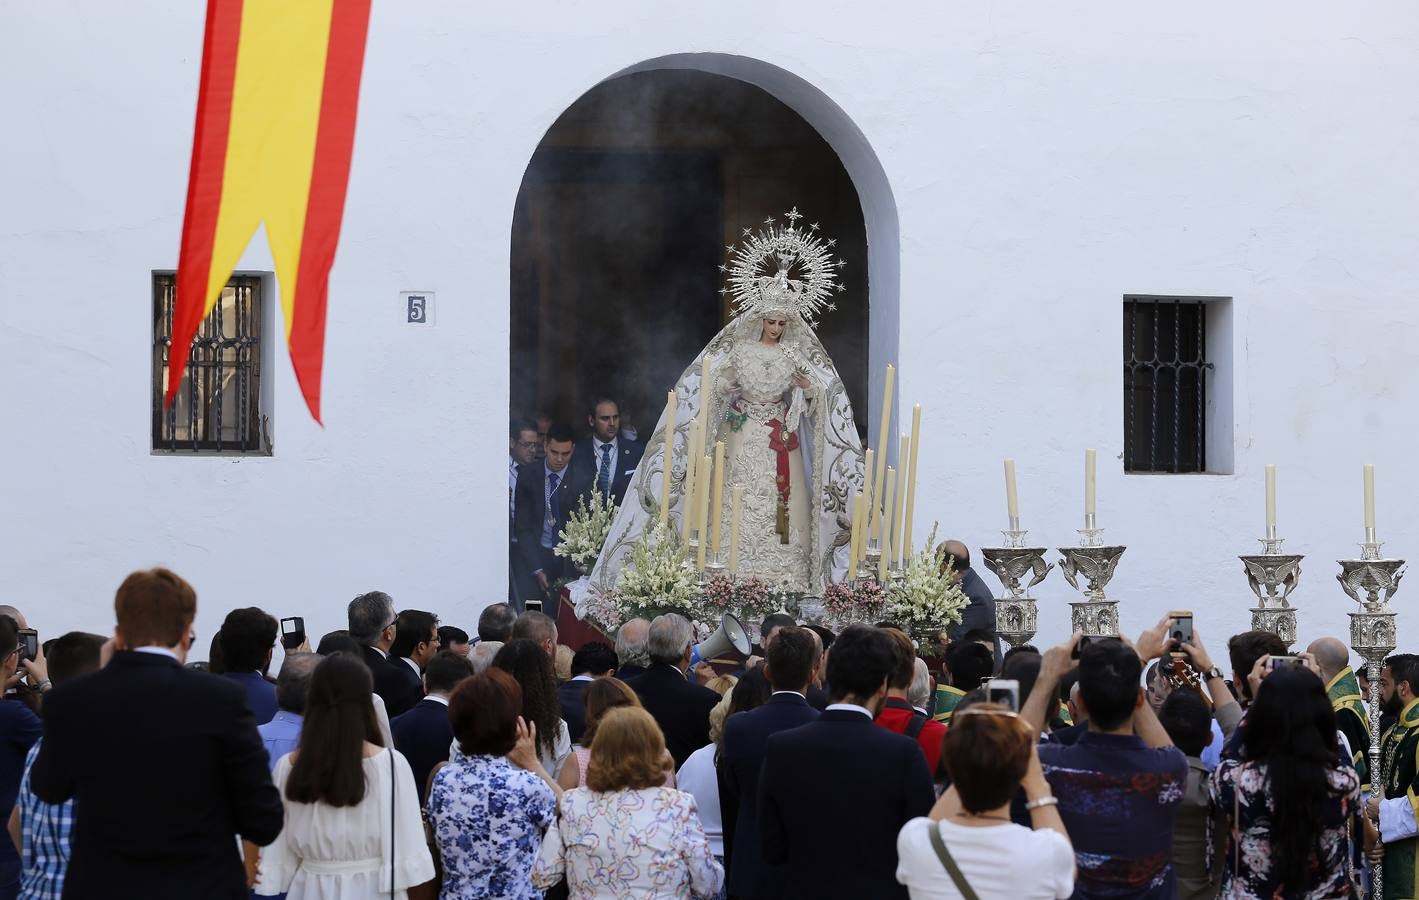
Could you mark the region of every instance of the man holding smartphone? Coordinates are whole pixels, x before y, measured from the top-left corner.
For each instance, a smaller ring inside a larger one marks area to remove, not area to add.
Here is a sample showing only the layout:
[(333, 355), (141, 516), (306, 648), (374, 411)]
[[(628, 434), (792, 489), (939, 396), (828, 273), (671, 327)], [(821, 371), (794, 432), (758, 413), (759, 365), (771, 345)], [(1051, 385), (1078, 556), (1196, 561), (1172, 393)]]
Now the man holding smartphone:
[(1167, 653), (1171, 640), (1172, 617), (1166, 617), (1131, 645), (1125, 639), (1094, 638), (1080, 651), (1077, 664), (1072, 657), (1081, 633), (1046, 653), (1021, 715), (1039, 733), (1045, 732), (1045, 715), (1057, 695), (1059, 679), (1078, 666), (1080, 702), (1087, 712), (1088, 730), (1072, 745), (1042, 744), (1038, 751), (1043, 771), (1058, 801), (1059, 812), (1072, 839), (1077, 860), (1076, 897), (1126, 894), (1133, 897), (1166, 898), (1176, 896), (1176, 876), (1171, 863), (1172, 834), (1188, 773), (1188, 763), (1158, 721), (1139, 684), (1144, 664)]
[[(23, 703), (0, 701), (0, 808), (7, 818), (15, 804), (26, 757), (31, 747), (42, 734), (41, 719)], [(0, 674), (8, 685), (20, 669), (20, 630), (12, 617), (0, 615), (0, 665)], [(0, 840), (0, 896), (16, 896), (19, 888), (20, 860), (13, 843), (6, 837)]]

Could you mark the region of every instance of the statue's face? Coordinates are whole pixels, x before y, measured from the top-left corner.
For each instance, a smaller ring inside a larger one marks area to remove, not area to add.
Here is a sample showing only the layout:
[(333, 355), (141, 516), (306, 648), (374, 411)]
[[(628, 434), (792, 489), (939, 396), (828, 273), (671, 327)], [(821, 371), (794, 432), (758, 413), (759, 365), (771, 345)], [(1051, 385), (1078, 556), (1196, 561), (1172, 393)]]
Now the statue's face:
[(763, 336), (776, 342), (781, 339), (786, 328), (786, 317), (780, 316), (771, 316), (763, 318)]

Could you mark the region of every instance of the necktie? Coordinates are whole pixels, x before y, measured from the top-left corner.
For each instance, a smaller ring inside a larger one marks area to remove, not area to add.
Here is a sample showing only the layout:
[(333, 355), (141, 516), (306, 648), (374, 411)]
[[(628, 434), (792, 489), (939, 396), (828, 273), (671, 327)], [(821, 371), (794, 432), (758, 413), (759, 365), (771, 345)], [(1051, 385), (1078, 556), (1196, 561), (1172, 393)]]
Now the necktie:
[(602, 457), (598, 477), (598, 488), (603, 497), (609, 495), (611, 483), (611, 456), (613, 447), (610, 443), (601, 445)]
[(554, 528), (556, 523), (559, 519), (559, 498), (557, 489), (560, 478), (557, 473), (548, 473), (547, 499), (548, 521)]

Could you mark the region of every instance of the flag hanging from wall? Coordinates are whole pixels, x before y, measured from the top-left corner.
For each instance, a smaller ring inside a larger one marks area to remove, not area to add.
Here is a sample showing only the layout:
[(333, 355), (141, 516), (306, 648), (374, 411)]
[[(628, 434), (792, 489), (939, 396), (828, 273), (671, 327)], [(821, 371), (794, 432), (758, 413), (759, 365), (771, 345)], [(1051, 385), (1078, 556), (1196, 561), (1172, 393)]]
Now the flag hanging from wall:
[(172, 403), (187, 365), (191, 340), (217, 300), (258, 226), (264, 222), (281, 291), (285, 329), (294, 371), (311, 415), (319, 422), (327, 286), (343, 216), (371, 0), (209, 0), (186, 210), (176, 279), (171, 360), (166, 403)]

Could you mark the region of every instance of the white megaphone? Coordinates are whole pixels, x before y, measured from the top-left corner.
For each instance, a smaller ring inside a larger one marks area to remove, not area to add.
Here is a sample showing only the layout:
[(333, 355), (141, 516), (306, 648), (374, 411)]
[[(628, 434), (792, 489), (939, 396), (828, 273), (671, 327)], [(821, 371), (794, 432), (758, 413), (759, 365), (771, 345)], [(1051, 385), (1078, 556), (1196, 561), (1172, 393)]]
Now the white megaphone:
[(701, 661), (715, 658), (732, 650), (747, 657), (751, 649), (751, 643), (744, 627), (737, 617), (731, 614), (725, 614), (717, 631), (704, 641), (693, 646), (690, 666), (691, 670)]

